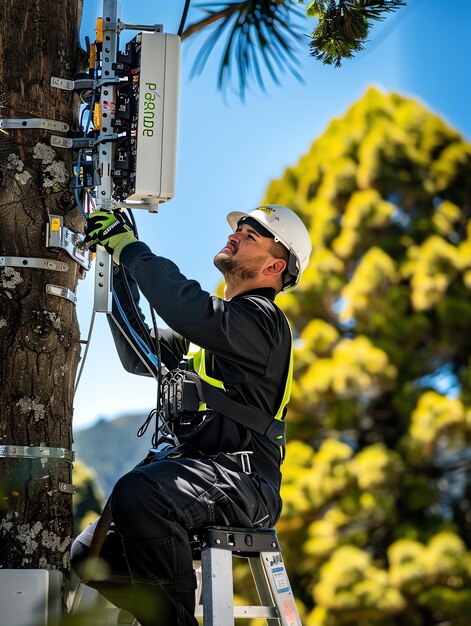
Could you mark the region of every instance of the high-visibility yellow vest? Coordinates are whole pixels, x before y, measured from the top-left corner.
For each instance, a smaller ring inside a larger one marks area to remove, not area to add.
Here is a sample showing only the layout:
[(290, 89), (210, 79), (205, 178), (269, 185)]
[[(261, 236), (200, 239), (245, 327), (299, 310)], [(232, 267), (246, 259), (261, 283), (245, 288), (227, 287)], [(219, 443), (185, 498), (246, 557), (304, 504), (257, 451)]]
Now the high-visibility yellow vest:
[[(208, 375), (206, 369), (206, 350), (191, 342), (184, 360), (188, 361), (188, 366), (202, 379), (211, 385), (217, 388), (225, 391), (224, 382)], [(292, 385), (293, 365), (294, 360), (293, 355), (293, 339), (291, 345), (289, 364), (285, 387), (282, 399), (279, 407), (277, 413), (273, 416), (275, 420), (283, 421), (285, 408), (288, 403), (290, 398)], [(282, 461), (284, 457), (284, 446), (279, 447)], [(206, 410), (206, 405), (200, 402), (199, 411)]]
[[(220, 389), (225, 390), (224, 383), (221, 381), (208, 375), (206, 371), (206, 350), (191, 342), (185, 358), (193, 371), (204, 380), (210, 384)], [(284, 392), (280, 406), (273, 419), (282, 420), (283, 418), (284, 410), (288, 403), (291, 395), (293, 368), (293, 347), (291, 346), (289, 366)], [(205, 410), (205, 404), (203, 409), (200, 405), (200, 410)]]

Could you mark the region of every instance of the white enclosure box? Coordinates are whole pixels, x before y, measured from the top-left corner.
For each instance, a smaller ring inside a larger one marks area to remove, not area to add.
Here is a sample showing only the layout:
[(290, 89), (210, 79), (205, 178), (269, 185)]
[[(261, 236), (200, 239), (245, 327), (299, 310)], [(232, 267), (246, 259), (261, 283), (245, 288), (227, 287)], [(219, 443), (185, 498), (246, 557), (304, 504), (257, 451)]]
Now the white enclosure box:
[(152, 206), (174, 197), (175, 188), (176, 149), (180, 45), (180, 36), (154, 32), (143, 32), (138, 35), (141, 39), (141, 53), (139, 79), (139, 101), (137, 135), (136, 176), (134, 193), (127, 198), (126, 203), (142, 202)]
[(55, 570), (33, 569), (0, 569), (0, 626), (35, 626), (39, 624), (47, 626), (58, 626), (61, 616), (62, 601), (61, 596), (62, 576), (61, 572)]

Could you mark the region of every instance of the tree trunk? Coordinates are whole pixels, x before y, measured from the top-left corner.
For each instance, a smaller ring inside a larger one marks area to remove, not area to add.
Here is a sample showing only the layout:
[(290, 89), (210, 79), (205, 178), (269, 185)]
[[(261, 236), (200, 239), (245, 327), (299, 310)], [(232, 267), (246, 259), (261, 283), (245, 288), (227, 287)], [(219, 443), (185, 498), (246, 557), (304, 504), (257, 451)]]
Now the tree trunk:
[[(46, 226), (49, 214), (64, 216), (64, 226), (76, 232), (83, 230), (83, 219), (73, 200), (71, 154), (65, 150), (50, 148), (50, 132), (25, 129), (8, 131), (0, 136), (0, 255), (10, 257), (32, 257), (55, 260), (68, 265), (67, 272), (7, 266), (0, 268), (0, 322), (1, 356), (0, 446), (41, 446), (71, 449), (73, 384), (80, 353), (79, 332), (74, 304), (68, 300), (45, 293), (48, 282), (75, 291), (82, 270), (64, 250), (46, 249)], [(74, 97), (69, 93), (50, 87), (51, 75), (74, 78), (80, 55), (77, 36), (82, 4), (77, 0), (2, 0), (0, 26), (0, 118), (38, 117), (62, 121), (72, 125), (74, 120)], [(4, 568), (44, 568), (68, 571), (68, 557), (73, 528), (72, 496), (60, 490), (59, 483), (71, 484), (71, 464), (61, 459), (33, 459), (0, 457), (0, 566)]]

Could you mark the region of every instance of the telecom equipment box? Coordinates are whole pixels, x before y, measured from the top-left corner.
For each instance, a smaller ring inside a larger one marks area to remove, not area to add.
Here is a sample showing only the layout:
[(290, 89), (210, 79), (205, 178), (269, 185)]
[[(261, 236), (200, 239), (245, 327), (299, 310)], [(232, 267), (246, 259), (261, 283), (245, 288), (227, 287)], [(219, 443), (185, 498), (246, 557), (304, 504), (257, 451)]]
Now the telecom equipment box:
[(116, 158), (113, 171), (117, 199), (133, 207), (146, 206), (155, 207), (158, 203), (171, 199), (175, 189), (175, 176), (180, 42), (179, 36), (155, 32), (141, 32), (127, 45), (125, 54), (121, 55), (121, 59), (129, 62), (121, 64), (131, 66), (131, 73), (128, 84), (119, 88), (116, 106), (116, 127), (121, 123), (131, 128), (130, 139), (117, 144)]
[(61, 593), (62, 575), (58, 570), (30, 569), (0, 569), (0, 605), (1, 609), (0, 624), (7, 626), (31, 626), (39, 624), (50, 626), (58, 626), (61, 617), (62, 605)]

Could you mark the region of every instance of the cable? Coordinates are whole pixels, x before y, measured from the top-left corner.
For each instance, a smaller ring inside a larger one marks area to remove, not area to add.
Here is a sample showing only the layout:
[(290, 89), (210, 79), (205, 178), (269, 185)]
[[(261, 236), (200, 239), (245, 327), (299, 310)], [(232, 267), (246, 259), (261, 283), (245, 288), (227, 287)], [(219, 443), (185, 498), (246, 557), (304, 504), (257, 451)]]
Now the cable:
[[(79, 149), (77, 155), (77, 161), (75, 173), (75, 178), (74, 197), (77, 205), (83, 216), (88, 220), (88, 215), (84, 209), (78, 193), (78, 189), (84, 189), (84, 187), (79, 185), (79, 179), (82, 153), (82, 149)], [(82, 126), (84, 114), (88, 109), (88, 118), (84, 128), (83, 137), (86, 138), (89, 131), (90, 125), (92, 119), (96, 93), (94, 89), (88, 106), (83, 109), (80, 116), (80, 126)]]
[(180, 25), (177, 32), (178, 36), (182, 37), (181, 36), (183, 32), (191, 0), (186, 0), (185, 3), (181, 19)]
[(128, 214), (130, 218), (135, 235), (137, 239), (139, 238), (138, 233), (137, 224), (132, 210), (128, 208), (127, 211)]
[(157, 447), (159, 442), (159, 433), (160, 429), (159, 418), (159, 410), (161, 398), (162, 370), (161, 366), (162, 362), (161, 358), (160, 341), (158, 327), (156, 321), (154, 309), (150, 306), (151, 315), (154, 333), (154, 339), (158, 364), (157, 390), (156, 397), (156, 401), (155, 428), (152, 440), (154, 447)]
[[(144, 423), (137, 431), (137, 436), (142, 438), (154, 416), (156, 421), (154, 433), (152, 437), (152, 444), (155, 448), (158, 442), (160, 429), (159, 424), (159, 414), (162, 372), (162, 365), (159, 335), (154, 309), (150, 305), (150, 310), (154, 334), (153, 338), (141, 316), (133, 296), (125, 268), (123, 267), (121, 273), (122, 280), (126, 296), (131, 306), (134, 318), (142, 334), (147, 341), (147, 349), (151, 345), (154, 349), (157, 360), (157, 373), (156, 380), (157, 384), (156, 403), (156, 408), (151, 411), (147, 417)], [(133, 212), (128, 209), (128, 213), (136, 236), (138, 237), (137, 226)], [(126, 325), (134, 331), (122, 309), (120, 312)]]
[[(143, 436), (145, 434), (152, 419), (155, 415), (156, 420), (158, 420), (158, 410), (157, 408), (153, 408), (149, 413), (146, 418), (145, 422), (140, 426), (136, 434), (139, 438)], [(152, 445), (155, 447), (154, 439), (152, 437)]]
[(95, 90), (93, 90), (92, 95), (90, 102), (89, 109), (89, 115), (86, 126), (84, 130), (84, 137), (86, 137), (88, 133), (91, 120), (93, 115), (93, 111), (95, 103)]
[[(156, 352), (158, 367), (158, 373), (160, 376), (160, 346), (158, 340), (158, 330), (156, 326), (155, 318), (152, 307), (151, 310), (151, 314), (153, 322), (155, 338), (153, 339), (139, 312), (130, 287), (128, 277), (124, 266), (122, 269), (121, 275), (125, 293), (131, 306), (134, 318), (142, 334), (141, 340), (143, 345), (145, 345), (148, 351), (150, 351), (149, 346), (153, 346)], [(137, 238), (138, 236), (137, 225), (133, 214), (131, 210), (128, 210), (133, 229)], [(123, 310), (120, 308), (120, 312), (127, 326), (135, 332)]]
[(82, 204), (78, 195), (78, 188), (76, 187), (74, 187), (74, 196), (77, 206), (81, 212), (85, 219), (88, 219), (88, 215), (87, 214), (84, 210)]
[(77, 376), (75, 385), (74, 390), (74, 396), (76, 392), (82, 375), (82, 374), (88, 353), (89, 348), (93, 329), (94, 325), (95, 317), (96, 312), (93, 310), (90, 323), (86, 346), (82, 362)]
[(149, 330), (144, 323), (138, 310), (131, 291), (125, 269), (122, 274), (123, 285), (125, 289), (126, 295), (130, 303), (133, 310), (134, 316), (140, 329), (143, 336), (142, 339), (146, 342), (147, 346), (153, 346), (153, 341), (151, 336)]
[(83, 185), (81, 186), (78, 184), (80, 183), (79, 178), (80, 169), (81, 161), (81, 155), (82, 151), (81, 149), (78, 151), (76, 168), (74, 173), (75, 177), (74, 182), (74, 189), (73, 187), (75, 201), (78, 207), (85, 219), (88, 219), (88, 216), (84, 209), (81, 201), (78, 194), (78, 189), (83, 189)]
[[(153, 377), (156, 378), (156, 371), (158, 367), (156, 356), (153, 354), (148, 346), (136, 332), (130, 324), (120, 304), (115, 291), (113, 291), (113, 300), (116, 305), (122, 319), (129, 330), (132, 339), (125, 333), (115, 315), (109, 314), (129, 343)], [(152, 369), (142, 356), (145, 355), (148, 360), (152, 365), (154, 369)], [(144, 354), (139, 353), (138, 347), (142, 352)]]

